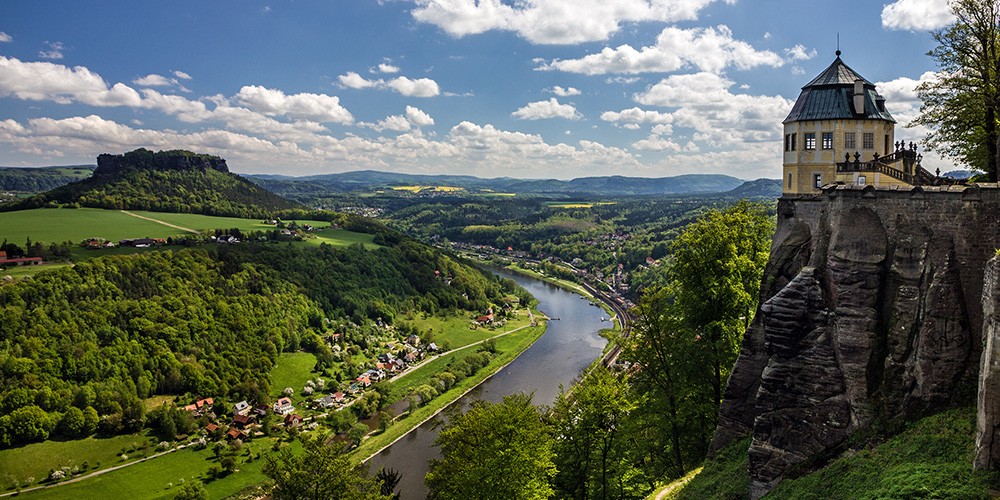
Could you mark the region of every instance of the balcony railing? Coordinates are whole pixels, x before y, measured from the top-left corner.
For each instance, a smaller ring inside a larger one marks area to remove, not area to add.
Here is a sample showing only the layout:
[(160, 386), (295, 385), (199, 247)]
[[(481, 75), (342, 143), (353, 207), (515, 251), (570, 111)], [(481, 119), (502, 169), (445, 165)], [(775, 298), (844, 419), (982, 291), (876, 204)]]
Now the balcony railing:
[(903, 141), (896, 143), (896, 150), (891, 154), (881, 157), (876, 153), (871, 161), (860, 161), (861, 153), (855, 152), (852, 159), (849, 153), (845, 154), (845, 161), (836, 164), (837, 173), (878, 173), (886, 175), (911, 185), (937, 185), (954, 183), (953, 179), (943, 178), (928, 171), (921, 166), (922, 155), (917, 153), (916, 146), (911, 142), (908, 148)]

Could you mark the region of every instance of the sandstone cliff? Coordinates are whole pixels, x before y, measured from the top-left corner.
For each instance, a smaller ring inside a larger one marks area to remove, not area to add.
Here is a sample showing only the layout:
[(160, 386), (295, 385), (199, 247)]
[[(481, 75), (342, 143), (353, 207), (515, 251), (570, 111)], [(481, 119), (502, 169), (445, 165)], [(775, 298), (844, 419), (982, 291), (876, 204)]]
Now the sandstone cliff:
[(982, 345), (984, 268), (1000, 244), (1000, 190), (995, 186), (891, 190), (831, 188), (818, 197), (780, 199), (777, 229), (755, 320), (745, 335), (741, 353), (728, 384), (712, 446), (715, 451), (750, 433), (753, 437), (749, 453), (752, 497), (760, 497), (784, 477), (809, 469), (843, 448), (851, 434), (913, 418), (951, 405), (971, 403), (975, 398)]

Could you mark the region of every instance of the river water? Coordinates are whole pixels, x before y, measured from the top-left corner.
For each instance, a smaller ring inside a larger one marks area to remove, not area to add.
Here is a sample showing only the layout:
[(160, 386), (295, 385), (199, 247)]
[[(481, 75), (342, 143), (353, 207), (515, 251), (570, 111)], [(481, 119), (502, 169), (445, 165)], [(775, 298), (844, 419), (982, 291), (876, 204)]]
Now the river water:
[[(601, 354), (606, 342), (597, 332), (611, 324), (601, 320), (608, 315), (604, 310), (578, 295), (538, 280), (517, 275), (501, 270), (493, 270), (496, 274), (513, 280), (526, 289), (539, 301), (538, 309), (551, 318), (560, 318), (549, 322), (545, 333), (530, 347), (506, 367), (465, 396), (451, 405), (460, 404), (464, 407), (475, 400), (500, 401), (505, 396), (521, 392), (534, 394), (533, 401), (535, 405), (552, 405), (562, 386), (568, 387), (575, 377)], [(422, 480), (428, 469), (428, 460), (439, 457), (439, 449), (433, 446), (443, 413), (415, 429), (369, 461), (372, 474), (382, 466), (400, 471), (401, 479), (397, 488), (403, 500), (424, 499), (428, 492)]]

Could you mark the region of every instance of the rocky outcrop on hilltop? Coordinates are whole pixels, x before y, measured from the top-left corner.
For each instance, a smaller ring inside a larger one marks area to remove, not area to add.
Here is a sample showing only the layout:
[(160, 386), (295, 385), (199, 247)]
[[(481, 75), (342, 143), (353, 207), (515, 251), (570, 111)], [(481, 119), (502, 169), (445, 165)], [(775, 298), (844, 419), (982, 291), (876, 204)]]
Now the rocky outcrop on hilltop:
[(97, 159), (97, 167), (93, 175), (97, 177), (117, 177), (130, 171), (140, 170), (183, 171), (197, 171), (204, 172), (208, 170), (213, 170), (225, 173), (230, 172), (225, 160), (215, 155), (199, 154), (181, 150), (176, 150), (155, 152), (141, 148), (121, 155), (105, 154), (99, 155)]
[(780, 200), (778, 226), (755, 320), (745, 336), (740, 357), (729, 380), (713, 445), (716, 450), (750, 433), (753, 438), (749, 453), (752, 496), (756, 498), (770, 490), (784, 477), (805, 471), (843, 449), (852, 433), (872, 429), (879, 431), (898, 423), (956, 404), (966, 404), (974, 400), (978, 377), (983, 323), (983, 280), (986, 263), (1000, 246), (1000, 188), (915, 188), (910, 191), (839, 188), (828, 189), (821, 197)]

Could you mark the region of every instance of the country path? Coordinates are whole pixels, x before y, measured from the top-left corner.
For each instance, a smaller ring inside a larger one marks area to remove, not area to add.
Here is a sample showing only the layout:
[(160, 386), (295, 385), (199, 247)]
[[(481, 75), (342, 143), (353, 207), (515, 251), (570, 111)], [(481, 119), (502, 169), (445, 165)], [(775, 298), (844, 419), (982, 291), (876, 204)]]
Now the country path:
[(153, 222), (169, 227), (191, 233), (196, 234), (200, 234), (200, 231), (168, 223), (163, 221), (140, 215), (125, 210), (121, 210), (121, 213), (138, 218)]

